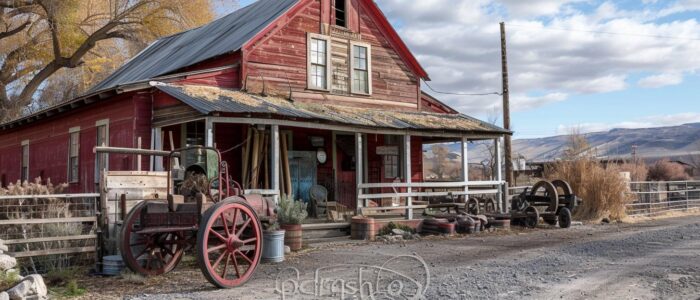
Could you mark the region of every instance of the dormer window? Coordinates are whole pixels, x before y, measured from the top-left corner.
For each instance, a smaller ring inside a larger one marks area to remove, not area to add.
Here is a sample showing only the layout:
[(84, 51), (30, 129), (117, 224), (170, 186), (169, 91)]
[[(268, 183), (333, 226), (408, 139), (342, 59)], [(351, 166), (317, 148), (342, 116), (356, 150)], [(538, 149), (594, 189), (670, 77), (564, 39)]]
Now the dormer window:
[(346, 17), (346, 0), (333, 0), (334, 2), (335, 16), (335, 25), (342, 27), (346, 27), (347, 26)]

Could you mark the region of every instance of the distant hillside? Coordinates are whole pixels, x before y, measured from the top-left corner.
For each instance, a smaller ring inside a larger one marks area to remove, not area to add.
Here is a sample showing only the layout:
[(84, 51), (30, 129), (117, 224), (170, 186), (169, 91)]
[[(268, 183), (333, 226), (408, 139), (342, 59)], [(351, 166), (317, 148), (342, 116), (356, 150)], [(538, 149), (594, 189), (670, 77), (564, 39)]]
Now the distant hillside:
[[(614, 157), (631, 157), (632, 150), (635, 145), (638, 156), (647, 158), (676, 157), (688, 155), (689, 153), (700, 152), (700, 123), (694, 123), (677, 126), (635, 129), (615, 129), (605, 132), (589, 133), (585, 135), (599, 157), (609, 156)], [(567, 146), (567, 136), (555, 136), (543, 138), (514, 140), (513, 145), (514, 151), (532, 161), (543, 161), (555, 159), (561, 157), (564, 150)]]
[[(637, 156), (645, 158), (681, 158), (693, 153), (700, 155), (700, 123), (692, 123), (678, 126), (634, 129), (615, 129), (605, 132), (599, 132), (584, 134), (599, 157), (631, 157), (633, 146), (637, 145)], [(530, 139), (518, 139), (513, 141), (514, 152), (523, 156), (529, 161), (547, 161), (562, 157), (562, 153), (567, 146), (567, 135)], [(484, 160), (489, 154), (482, 145), (472, 145), (470, 149), (470, 162)]]

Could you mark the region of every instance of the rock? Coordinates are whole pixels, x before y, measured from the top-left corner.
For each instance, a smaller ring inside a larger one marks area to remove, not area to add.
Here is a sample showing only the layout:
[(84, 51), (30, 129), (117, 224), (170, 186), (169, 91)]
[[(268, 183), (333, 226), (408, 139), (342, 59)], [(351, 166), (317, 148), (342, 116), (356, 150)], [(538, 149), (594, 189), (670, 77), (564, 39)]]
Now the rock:
[(31, 282), (27, 281), (29, 280), (24, 280), (10, 289), (6, 291), (8, 294), (10, 299), (15, 300), (21, 300), (25, 299), (25, 298), (29, 292), (31, 287)]
[(397, 235), (402, 236), (406, 234), (407, 233), (403, 230), (396, 228), (391, 230), (394, 235)]
[(9, 299), (9, 294), (6, 292), (0, 292), (0, 300), (9, 300), (10, 298)]
[(3, 271), (8, 270), (14, 268), (17, 264), (17, 262), (15, 258), (5, 254), (0, 254), (0, 270)]
[(46, 299), (48, 291), (43, 279), (40, 275), (34, 274), (26, 277), (21, 282), (10, 289), (7, 292), (9, 299), (13, 300), (38, 299)]
[(284, 253), (286, 254), (290, 254), (291, 252), (291, 248), (289, 246), (285, 246), (284, 249)]

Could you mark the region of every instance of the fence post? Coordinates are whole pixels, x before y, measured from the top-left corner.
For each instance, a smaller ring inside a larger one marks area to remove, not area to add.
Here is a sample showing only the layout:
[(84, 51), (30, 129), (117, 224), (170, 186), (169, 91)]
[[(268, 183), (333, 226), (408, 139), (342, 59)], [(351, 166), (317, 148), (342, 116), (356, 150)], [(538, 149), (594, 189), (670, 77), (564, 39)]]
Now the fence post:
[(685, 181), (685, 187), (684, 191), (685, 195), (685, 199), (686, 209), (684, 210), (688, 211), (689, 209), (689, 194), (688, 181)]

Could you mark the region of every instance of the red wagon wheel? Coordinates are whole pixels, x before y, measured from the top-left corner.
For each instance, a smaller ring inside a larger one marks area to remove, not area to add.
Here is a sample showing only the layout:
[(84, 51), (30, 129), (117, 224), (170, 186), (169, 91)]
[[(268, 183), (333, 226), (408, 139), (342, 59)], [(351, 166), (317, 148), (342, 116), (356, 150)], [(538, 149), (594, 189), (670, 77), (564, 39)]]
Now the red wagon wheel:
[(251, 276), (258, 265), (261, 258), (262, 242), (262, 227), (255, 211), (241, 197), (231, 197), (214, 205), (205, 212), (197, 235), (197, 257), (200, 268), (207, 279), (213, 284), (221, 288), (232, 288), (244, 284)]
[(121, 232), (120, 249), (123, 260), (128, 268), (136, 273), (144, 275), (160, 275), (172, 271), (182, 258), (184, 250), (187, 244), (184, 232), (150, 232), (141, 226), (141, 215), (145, 208), (147, 203), (144, 201), (135, 206), (126, 217)]

